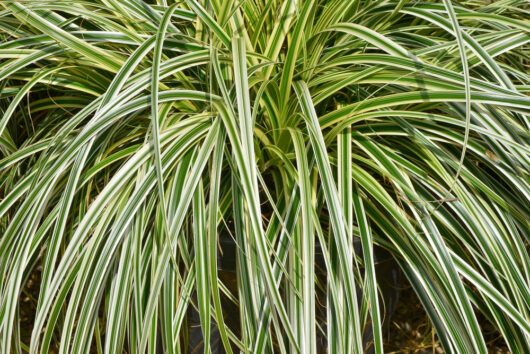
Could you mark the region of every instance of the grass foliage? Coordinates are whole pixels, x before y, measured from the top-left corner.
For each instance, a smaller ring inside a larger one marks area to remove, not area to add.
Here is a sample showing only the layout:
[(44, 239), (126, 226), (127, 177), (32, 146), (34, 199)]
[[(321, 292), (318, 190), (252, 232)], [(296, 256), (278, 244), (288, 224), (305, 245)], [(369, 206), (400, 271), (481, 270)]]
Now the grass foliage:
[[(205, 344), (218, 335), (226, 352), (316, 353), (324, 342), (330, 352), (363, 352), (363, 332), (372, 331), (374, 352), (382, 354), (385, 307), (381, 302), (375, 268), (374, 244), (388, 250), (411, 283), (431, 321), (441, 345), (448, 353), (487, 353), (482, 321), (491, 322), (512, 353), (530, 352), (530, 147), (529, 6), (524, 0), (403, 1), (313, 0), (97, 0), (0, 1), (0, 352), (119, 353), (176, 353), (188, 350), (190, 308), (197, 309)], [(219, 270), (219, 234), (234, 240), (237, 287), (228, 287)], [(33, 316), (29, 336), (21, 324), (22, 298), (31, 297)], [(316, 311), (316, 290), (326, 293), (325, 319)], [(323, 253), (326, 278), (316, 277), (315, 252)], [(38, 291), (28, 292), (27, 284), (38, 273)], [(239, 310), (227, 315), (227, 300)], [(362, 252), (354, 251), (355, 240), (360, 239)]]

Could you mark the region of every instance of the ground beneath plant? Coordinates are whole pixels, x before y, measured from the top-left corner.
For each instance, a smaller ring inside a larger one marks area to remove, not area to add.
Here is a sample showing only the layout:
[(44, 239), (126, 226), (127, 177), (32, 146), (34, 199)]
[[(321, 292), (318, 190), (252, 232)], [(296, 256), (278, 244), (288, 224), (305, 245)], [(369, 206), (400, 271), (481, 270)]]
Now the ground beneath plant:
[[(411, 287), (407, 286), (402, 289), (397, 307), (388, 328), (384, 343), (385, 353), (400, 354), (411, 354), (444, 353), (426, 313), (423, 309), (421, 303)], [(501, 354), (510, 353), (504, 341), (499, 335), (498, 331), (488, 322), (483, 318), (479, 316), (479, 321), (482, 327), (489, 353), (496, 354)]]
[[(427, 316), (419, 300), (410, 286), (405, 285), (401, 290), (397, 307), (388, 326), (384, 340), (385, 353), (402, 354), (415, 353), (444, 353)], [(40, 285), (40, 268), (38, 265), (31, 275), (19, 300), (20, 308), (19, 316), (21, 320), (20, 337), (25, 344), (29, 344), (37, 304)], [(482, 318), (478, 318), (483, 327), (483, 331), (490, 353), (509, 353), (503, 340), (499, 336), (495, 328)], [(56, 352), (52, 348), (50, 353)], [(22, 348), (24, 353), (27, 352)]]

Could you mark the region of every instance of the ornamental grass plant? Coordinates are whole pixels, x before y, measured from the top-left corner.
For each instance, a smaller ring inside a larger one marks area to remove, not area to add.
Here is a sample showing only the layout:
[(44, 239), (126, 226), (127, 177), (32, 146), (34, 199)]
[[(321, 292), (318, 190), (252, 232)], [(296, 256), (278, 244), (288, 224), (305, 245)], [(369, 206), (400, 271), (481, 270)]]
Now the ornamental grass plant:
[[(377, 269), (376, 249), (386, 251), (420, 300), (442, 348), (448, 353), (488, 353), (483, 326), (493, 327), (511, 353), (530, 353), (530, 47), (530, 8), (525, 0), (400, 1), (319, 0), (1, 0), (0, 15), (0, 353), (176, 353), (192, 351), (192, 337), (199, 331), (200, 351), (219, 353), (343, 353), (384, 352), (384, 324), (391, 314), (381, 290), (387, 278)], [(221, 257), (232, 259), (231, 279), (222, 276)], [(190, 326), (195, 311), (199, 323)]]

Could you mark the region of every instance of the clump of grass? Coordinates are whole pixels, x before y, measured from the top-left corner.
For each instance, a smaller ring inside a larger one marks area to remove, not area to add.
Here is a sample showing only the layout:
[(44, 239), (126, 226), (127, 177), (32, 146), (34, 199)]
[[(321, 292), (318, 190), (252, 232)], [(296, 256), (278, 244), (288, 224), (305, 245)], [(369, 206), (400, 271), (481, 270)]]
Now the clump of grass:
[[(185, 352), (190, 345), (189, 321), (192, 307), (198, 312), (204, 351), (212, 351), (212, 337), (218, 337), (225, 352), (316, 352), (324, 342), (329, 352), (363, 352), (363, 332), (371, 331), (374, 352), (383, 353), (385, 308), (381, 301), (375, 267), (374, 246), (388, 251), (410, 282), (445, 352), (484, 353), (489, 349), (478, 317), (499, 333), (512, 353), (530, 351), (530, 270), (529, 249), (530, 191), (528, 9), (523, 0), (450, 2), (316, 0), (312, 1), (143, 0), (53, 1), (0, 2), (0, 276), (0, 352), (89, 352)], [(221, 277), (217, 259), (220, 233), (234, 242), (235, 284)], [(30, 281), (39, 288), (33, 307), (31, 335), (21, 334), (21, 294)], [(226, 320), (226, 307), (235, 307), (239, 318)], [(316, 294), (323, 294), (325, 314), (320, 309)], [(314, 261), (317, 247), (324, 267)]]

